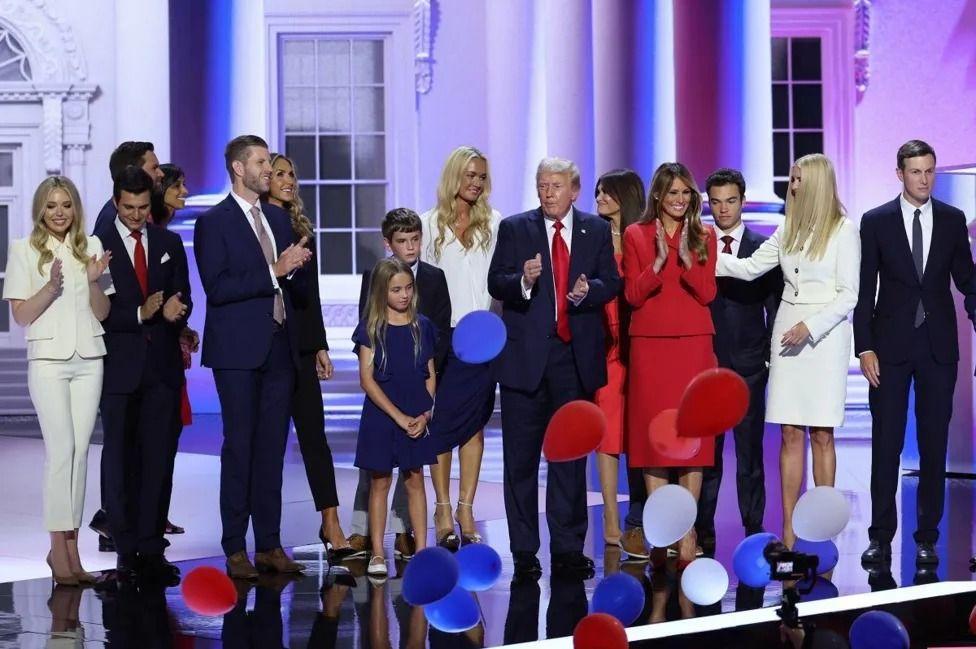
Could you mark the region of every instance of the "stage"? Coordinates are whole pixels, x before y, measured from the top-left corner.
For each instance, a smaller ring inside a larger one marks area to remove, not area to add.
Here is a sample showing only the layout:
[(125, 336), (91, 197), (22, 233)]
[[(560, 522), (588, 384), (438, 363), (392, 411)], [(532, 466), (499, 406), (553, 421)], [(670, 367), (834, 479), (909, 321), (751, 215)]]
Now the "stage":
[[(655, 570), (646, 562), (633, 562), (602, 542), (602, 506), (594, 462), (589, 463), (589, 530), (585, 551), (596, 563), (596, 577), (585, 581), (550, 578), (546, 537), (539, 557), (545, 573), (539, 582), (514, 583), (501, 488), (501, 440), (497, 411), (487, 430), (484, 466), (475, 508), (480, 534), (503, 558), (503, 573), (493, 589), (477, 595), (483, 623), (467, 633), (454, 636), (429, 629), (421, 610), (402, 600), (402, 561), (384, 583), (365, 577), (365, 561), (347, 562), (348, 577), (329, 567), (316, 536), (317, 520), (294, 436), (288, 445), (283, 494), (282, 540), (309, 569), (301, 579), (263, 577), (254, 587), (242, 589), (239, 607), (223, 618), (205, 618), (186, 609), (178, 589), (108, 593), (52, 586), (43, 558), (48, 539), (42, 524), (39, 474), (44, 455), (36, 424), (30, 417), (0, 421), (0, 492), (19, 496), (0, 501), (0, 642), (0, 648), (45, 646), (54, 631), (78, 624), (86, 644), (197, 647), (290, 647), (493, 646), (566, 638), (585, 614), (596, 585), (606, 575), (624, 571), (640, 579), (646, 594), (646, 606), (629, 632), (629, 639), (652, 646), (770, 646), (779, 635), (775, 611), (783, 589), (776, 581), (763, 590), (737, 586), (731, 566), (732, 553), (743, 536), (735, 500), (733, 442), (726, 443), (724, 478), (717, 515), (717, 558), (730, 573), (731, 586), (719, 605), (696, 607), (681, 596), (674, 562)], [(852, 520), (836, 541), (841, 556), (836, 568), (799, 608), (801, 616), (814, 616), (819, 628), (832, 628), (843, 635), (861, 609), (880, 606), (897, 614), (913, 636), (928, 643), (965, 640), (968, 614), (976, 599), (968, 562), (973, 550), (973, 483), (965, 478), (951, 478), (947, 485), (946, 512), (937, 549), (942, 560), (934, 571), (916, 571), (912, 538), (916, 479), (906, 474), (901, 481), (899, 533), (894, 542), (891, 571), (865, 571), (858, 559), (866, 545), (869, 516), (870, 419), (864, 411), (851, 410), (837, 437), (837, 485), (851, 504)], [(185, 576), (196, 565), (224, 566), (219, 544), (218, 493), (220, 426), (218, 415), (199, 415), (182, 435), (170, 519), (188, 529), (186, 535), (170, 537), (169, 558), (178, 562)], [(355, 370), (351, 355), (336, 352), (339, 375), (335, 384), (325, 383), (328, 434), (337, 465), (342, 521), (348, 532), (356, 470), (352, 465), (361, 396), (336, 388), (352, 384), (342, 378)], [(777, 533), (781, 525), (778, 464), (779, 428), (767, 425), (765, 444), (767, 499), (765, 529)], [(99, 497), (100, 434), (97, 430), (90, 456), (85, 520), (96, 509)], [(98, 553), (95, 533), (82, 530), (81, 551), (89, 571), (113, 567), (115, 555)], [(540, 513), (545, 509), (540, 488)]]

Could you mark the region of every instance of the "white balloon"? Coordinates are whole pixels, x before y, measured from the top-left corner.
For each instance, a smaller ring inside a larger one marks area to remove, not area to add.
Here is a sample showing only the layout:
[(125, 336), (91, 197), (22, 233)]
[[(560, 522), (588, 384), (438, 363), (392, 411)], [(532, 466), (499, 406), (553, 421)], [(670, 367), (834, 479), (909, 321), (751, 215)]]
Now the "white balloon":
[(644, 534), (648, 542), (654, 547), (667, 547), (681, 539), (694, 525), (697, 515), (697, 504), (692, 494), (680, 485), (670, 484), (659, 488), (652, 493), (645, 502), (643, 513)]
[(688, 565), (683, 574), (681, 581), (681, 588), (686, 597), (695, 604), (705, 606), (714, 604), (722, 599), (729, 587), (729, 579), (727, 571), (718, 561), (710, 558), (698, 558)]
[(794, 531), (798, 537), (811, 541), (825, 541), (836, 537), (848, 523), (850, 516), (850, 507), (844, 494), (832, 487), (826, 486), (819, 486), (805, 492), (799, 499), (794, 509), (793, 516), (793, 525)]

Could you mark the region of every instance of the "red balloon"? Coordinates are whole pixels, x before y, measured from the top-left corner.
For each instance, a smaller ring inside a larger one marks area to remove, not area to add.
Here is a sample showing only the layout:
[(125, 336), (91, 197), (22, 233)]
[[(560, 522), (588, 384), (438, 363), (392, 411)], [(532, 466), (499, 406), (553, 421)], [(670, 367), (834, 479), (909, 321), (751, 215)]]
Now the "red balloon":
[(749, 405), (750, 395), (748, 387), (740, 375), (729, 369), (719, 368), (703, 371), (691, 381), (684, 393), (678, 409), (678, 415), (676, 424), (678, 436), (688, 438), (712, 437), (723, 433), (737, 425), (744, 418)]
[(604, 613), (594, 613), (586, 616), (576, 625), (573, 635), (573, 643), (574, 649), (626, 649), (628, 645), (626, 632), (620, 621), (611, 615)]
[(662, 411), (650, 422), (648, 432), (652, 448), (659, 454), (675, 460), (687, 460), (695, 456), (701, 450), (701, 440), (697, 438), (688, 438), (678, 437), (676, 426), (678, 414), (678, 409), (667, 409)]
[(607, 428), (606, 418), (602, 410), (592, 402), (581, 400), (567, 402), (555, 412), (547, 427), (543, 444), (543, 452), (547, 461), (554, 462), (575, 460), (584, 457), (597, 448), (603, 440)]
[(214, 616), (223, 615), (234, 608), (238, 599), (237, 591), (232, 581), (223, 571), (211, 566), (200, 566), (192, 570), (182, 579), (181, 590), (184, 601), (189, 609), (201, 615)]

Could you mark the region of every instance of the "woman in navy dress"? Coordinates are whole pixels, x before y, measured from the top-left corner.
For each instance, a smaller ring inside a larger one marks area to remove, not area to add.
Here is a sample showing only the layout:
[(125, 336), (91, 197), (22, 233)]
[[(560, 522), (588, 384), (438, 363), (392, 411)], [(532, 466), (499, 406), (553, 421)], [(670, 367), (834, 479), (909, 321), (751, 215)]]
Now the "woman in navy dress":
[(416, 548), (418, 552), (426, 546), (426, 501), (423, 466), (437, 463), (436, 448), (427, 432), (436, 384), (433, 356), (437, 334), (434, 325), (417, 311), (417, 295), (414, 289), (414, 277), (410, 267), (394, 258), (378, 261), (371, 274), (370, 294), (365, 315), (354, 332), (355, 351), (359, 358), (360, 382), (366, 394), (360, 424), (355, 463), (356, 467), (370, 472), (371, 480), (368, 512), (372, 557), (368, 566), (369, 575), (386, 576), (387, 569), (383, 545), (393, 467), (403, 473), (411, 525), (416, 533)]

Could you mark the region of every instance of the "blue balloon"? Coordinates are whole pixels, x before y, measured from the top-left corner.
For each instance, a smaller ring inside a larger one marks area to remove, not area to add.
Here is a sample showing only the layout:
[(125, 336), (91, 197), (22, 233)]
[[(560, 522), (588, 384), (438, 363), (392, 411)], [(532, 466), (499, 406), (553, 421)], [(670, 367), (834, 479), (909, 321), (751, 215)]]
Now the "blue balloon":
[(809, 593), (804, 593), (810, 586), (810, 580), (805, 580), (799, 581), (796, 586), (800, 594), (801, 602), (807, 602), (839, 597), (839, 592), (836, 586), (829, 580), (818, 576)]
[(910, 641), (908, 633), (901, 621), (894, 615), (885, 611), (874, 610), (863, 613), (855, 620), (850, 629), (849, 636), (851, 644), (851, 649), (909, 649)]
[(443, 598), (424, 607), (425, 616), (430, 624), (435, 628), (441, 631), (451, 633), (459, 633), (477, 626), (481, 617), (479, 608), (472, 594), (458, 586)]
[(758, 533), (747, 537), (740, 542), (733, 554), (733, 569), (740, 582), (750, 587), (761, 588), (766, 586), (771, 578), (771, 571), (770, 566), (763, 554), (763, 550), (771, 542), (779, 540), (773, 533)]
[(402, 593), (405, 600), (412, 605), (426, 605), (437, 601), (445, 597), (456, 587), (459, 577), (459, 567), (453, 553), (441, 547), (435, 546), (420, 550), (408, 564), (404, 572)]
[(832, 540), (821, 541), (817, 542), (798, 539), (794, 546), (793, 550), (805, 554), (818, 556), (819, 560), (817, 571), (819, 575), (831, 570), (836, 566), (839, 556), (838, 548)]
[(641, 583), (632, 575), (625, 573), (617, 573), (604, 578), (597, 586), (593, 595), (591, 609), (593, 613), (606, 613), (616, 618), (625, 626), (634, 622), (643, 610), (645, 602), (645, 594)]
[(499, 554), (487, 544), (481, 543), (474, 543), (463, 546), (455, 555), (459, 566), (459, 576), (458, 585), (468, 591), (483, 591), (488, 590), (495, 584), (501, 573), (502, 566)]
[(501, 318), (488, 310), (472, 311), (464, 316), (458, 323), (454, 331), (452, 342), (455, 355), (462, 361), (471, 364), (485, 363), (492, 360), (501, 352), (505, 345), (507, 337), (507, 330)]

